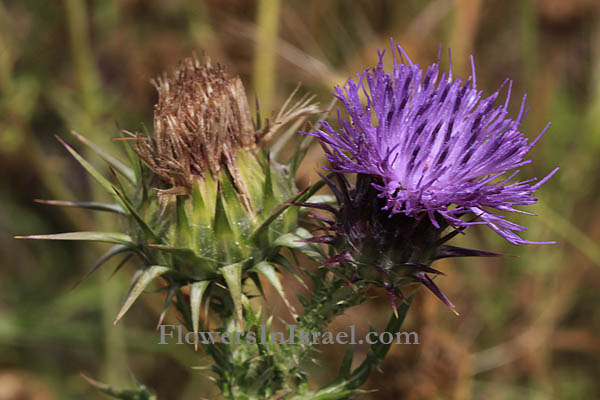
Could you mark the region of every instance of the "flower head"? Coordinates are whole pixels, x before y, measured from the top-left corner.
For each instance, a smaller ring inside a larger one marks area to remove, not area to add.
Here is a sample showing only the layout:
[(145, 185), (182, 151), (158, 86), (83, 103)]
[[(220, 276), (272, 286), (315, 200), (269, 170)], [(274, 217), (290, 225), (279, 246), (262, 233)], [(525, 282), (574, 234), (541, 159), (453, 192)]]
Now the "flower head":
[[(453, 79), (452, 71), (440, 73), (439, 60), (424, 70), (410, 60), (399, 45), (391, 73), (384, 70), (382, 52), (378, 65), (358, 74), (356, 80), (350, 78), (344, 87), (336, 87), (334, 95), (341, 101), (349, 116), (347, 120), (338, 113), (340, 127), (337, 131), (327, 122), (322, 123), (322, 129), (311, 133), (320, 140), (336, 172), (366, 174), (374, 178), (373, 185), (385, 201), (384, 209), (392, 215), (401, 213), (417, 219), (427, 216), (435, 227), (439, 227), (438, 214), (448, 224), (456, 228), (477, 224), (485, 224), (512, 244), (537, 243), (521, 239), (516, 233), (527, 229), (505, 219), (498, 211), (521, 212), (513, 206), (535, 204), (534, 192), (555, 173), (557, 169), (538, 182), (532, 179), (510, 184), (511, 179), (519, 172), (517, 168), (529, 163), (524, 157), (545, 132), (548, 126), (530, 143), (518, 127), (526, 113), (524, 96), (519, 115), (513, 119), (509, 117), (507, 109), (510, 96), (510, 82), (505, 104), (496, 105), (501, 88), (486, 99), (476, 87), (475, 70), (467, 80)], [(468, 213), (474, 213), (478, 221), (465, 221), (460, 218)], [(361, 100), (361, 95), (367, 98), (365, 105)], [(502, 176), (514, 170), (507, 178)]]
[(196, 177), (204, 176), (207, 172), (215, 176), (225, 165), (229, 169), (235, 169), (235, 157), (238, 149), (249, 150), (256, 147), (259, 136), (252, 120), (247, 98), (240, 78), (220, 64), (212, 64), (208, 57), (203, 65), (196, 57), (183, 60), (177, 70), (170, 75), (164, 75), (153, 82), (157, 89), (159, 98), (154, 110), (154, 136), (138, 135), (136, 150), (145, 163), (158, 175), (176, 187), (190, 189)]

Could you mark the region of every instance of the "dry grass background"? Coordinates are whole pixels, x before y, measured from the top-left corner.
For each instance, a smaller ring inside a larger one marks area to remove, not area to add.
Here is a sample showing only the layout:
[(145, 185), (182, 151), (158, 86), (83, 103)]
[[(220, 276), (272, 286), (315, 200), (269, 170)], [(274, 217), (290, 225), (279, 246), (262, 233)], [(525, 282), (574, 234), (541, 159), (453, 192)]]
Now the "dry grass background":
[[(557, 239), (557, 245), (512, 247), (484, 229), (473, 228), (460, 244), (518, 255), (514, 258), (441, 263), (439, 267), (449, 275), (438, 281), (462, 314), (457, 318), (431, 295), (418, 296), (405, 327), (420, 333), (420, 346), (394, 346), (380, 373), (375, 373), (365, 388), (378, 390), (364, 397), (374, 399), (600, 399), (600, 245), (600, 163), (600, 3), (595, 0), (318, 0), (205, 0), (5, 1), (0, 2), (0, 236), (0, 399), (102, 399), (79, 376), (80, 372), (123, 386), (131, 386), (129, 371), (156, 390), (161, 399), (215, 398), (216, 392), (206, 375), (188, 368), (208, 361), (183, 346), (158, 346), (154, 326), (160, 303), (159, 295), (149, 295), (116, 329), (111, 323), (126, 285), (126, 273), (109, 280), (109, 268), (74, 291), (69, 290), (100, 250), (88, 245), (17, 242), (10, 237), (16, 234), (65, 231), (112, 223), (89, 215), (32, 204), (32, 198), (91, 199), (96, 189), (53, 138), (74, 129), (117, 152), (119, 146), (110, 140), (117, 132), (115, 121), (123, 128), (138, 130), (151, 123), (152, 106), (156, 98), (148, 80), (194, 51), (231, 65), (240, 73), (250, 94), (258, 96), (263, 112), (275, 109), (299, 81), (326, 106), (333, 86), (377, 61), (376, 49), (387, 48), (392, 35), (416, 61), (425, 65), (434, 61), (439, 44), (452, 48), (455, 73), (464, 77), (470, 72), (468, 55), (475, 55), (478, 84), (489, 93), (507, 77), (514, 79), (513, 96), (527, 93), (531, 110), (522, 129), (532, 138), (552, 119), (553, 127), (533, 152), (534, 164), (523, 168), (523, 175), (541, 176), (558, 164), (562, 171), (540, 190), (541, 203), (534, 207), (541, 217), (524, 217), (521, 221), (531, 228), (527, 239)], [(391, 311), (384, 297), (372, 300), (335, 321), (331, 329), (347, 329), (349, 324), (382, 326)], [(314, 369), (315, 380), (323, 382), (336, 373), (344, 348), (323, 345), (320, 367)], [(315, 145), (299, 177), (300, 187), (314, 181), (323, 154)], [(280, 306), (269, 299), (268, 306), (276, 310)]]

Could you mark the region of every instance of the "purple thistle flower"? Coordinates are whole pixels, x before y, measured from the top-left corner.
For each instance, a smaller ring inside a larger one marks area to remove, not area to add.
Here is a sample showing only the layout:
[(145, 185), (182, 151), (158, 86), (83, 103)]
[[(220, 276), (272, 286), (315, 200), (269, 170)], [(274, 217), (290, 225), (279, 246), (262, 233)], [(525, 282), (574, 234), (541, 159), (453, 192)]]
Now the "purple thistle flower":
[[(401, 47), (397, 46), (400, 61), (394, 52), (393, 72), (389, 73), (384, 70), (383, 61), (384, 52), (379, 52), (379, 64), (358, 74), (356, 80), (350, 78), (344, 87), (336, 87), (334, 95), (341, 101), (349, 116), (349, 120), (342, 118), (338, 110), (340, 129), (336, 130), (327, 122), (322, 122), (322, 129), (308, 134), (319, 139), (335, 172), (365, 174), (374, 177), (373, 186), (385, 202), (383, 209), (389, 211), (390, 216), (401, 213), (417, 219), (427, 216), (435, 228), (440, 228), (437, 213), (451, 226), (458, 228), (478, 224), (485, 224), (508, 241), (516, 245), (523, 243), (554, 243), (550, 242), (534, 242), (522, 239), (516, 233), (528, 229), (505, 219), (498, 211), (520, 212), (513, 206), (535, 204), (534, 192), (556, 172), (558, 167), (540, 181), (532, 179), (510, 184), (518, 172), (517, 168), (529, 163), (524, 157), (543, 135), (550, 124), (530, 143), (518, 127), (526, 114), (525, 95), (518, 115), (514, 120), (508, 117), (508, 106), (512, 83), (507, 79), (497, 91), (485, 99), (477, 87), (472, 56), (473, 74), (464, 82), (459, 78), (453, 79), (452, 71), (440, 73), (439, 60), (425, 70), (411, 61)], [(500, 91), (509, 82), (505, 104), (496, 105)], [(475, 214), (477, 221), (465, 221), (460, 218), (469, 212)], [(505, 178), (500, 178), (511, 170), (515, 171)], [(366, 104), (361, 103), (361, 94), (366, 98)]]

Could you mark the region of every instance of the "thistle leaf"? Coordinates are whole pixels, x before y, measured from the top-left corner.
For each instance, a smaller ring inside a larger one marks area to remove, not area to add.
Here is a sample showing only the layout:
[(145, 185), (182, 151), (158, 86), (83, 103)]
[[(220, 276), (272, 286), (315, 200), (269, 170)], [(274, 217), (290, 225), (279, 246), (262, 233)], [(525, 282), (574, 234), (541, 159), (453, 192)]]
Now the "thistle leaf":
[(210, 185), (210, 182), (198, 181), (192, 186), (191, 203), (191, 208), (190, 212), (187, 216), (191, 222), (192, 234), (192, 241), (204, 249), (204, 252), (215, 256), (216, 249), (214, 241), (209, 239), (214, 235), (214, 218), (215, 214), (214, 205), (214, 201), (216, 197), (216, 187), (214, 192), (203, 186)]
[(287, 247), (299, 251), (312, 259), (321, 262), (327, 258), (322, 253), (321, 249), (304, 241), (311, 238), (313, 236), (309, 232), (302, 228), (298, 228), (295, 233), (288, 233), (281, 236), (274, 241), (274, 244), (278, 246)]
[(213, 177), (209, 174), (205, 174), (202, 180), (198, 182), (196, 186), (200, 194), (199, 198), (200, 198), (203, 203), (203, 207), (202, 209), (206, 211), (210, 217), (211, 222), (215, 214), (216, 205), (218, 194), (219, 189), (218, 184)]
[(102, 392), (114, 398), (125, 400), (157, 400), (156, 396), (149, 391), (145, 385), (137, 384), (138, 388), (137, 390), (117, 390), (113, 388), (109, 385), (98, 381), (88, 377), (82, 374), (81, 376), (91, 385)]
[[(203, 296), (211, 281), (201, 281), (190, 284), (190, 301), (192, 317), (193, 332), (198, 332), (199, 330), (200, 309)], [(194, 346), (197, 348), (197, 341)]]
[(95, 262), (76, 283), (73, 288), (75, 288), (91, 275), (94, 272), (106, 262), (116, 255), (124, 252), (131, 251), (131, 247), (122, 245), (115, 245), (110, 249)]
[(87, 146), (92, 150), (101, 158), (108, 164), (126, 178), (127, 178), (129, 182), (135, 185), (136, 183), (136, 179), (134, 171), (128, 167), (119, 160), (114, 157), (106, 152), (98, 146), (90, 141), (86, 138), (75, 131), (70, 132), (80, 141)]
[(250, 236), (248, 240), (251, 241), (258, 240), (261, 234), (264, 233), (274, 220), (280, 215), (297, 200), (305, 194), (309, 190), (307, 189), (306, 189), (295, 196), (291, 199), (283, 203), (276, 207), (274, 211), (263, 221), (255, 229)]
[(433, 281), (429, 276), (422, 272), (420, 272), (413, 275), (413, 277), (424, 285), (437, 297), (457, 315), (459, 313), (455, 310), (455, 306), (453, 304), (445, 295)]
[(55, 206), (70, 207), (87, 209), (100, 211), (104, 211), (111, 212), (123, 215), (127, 215), (126, 211), (119, 205), (115, 204), (95, 202), (66, 201), (56, 200), (49, 200), (35, 199), (34, 201), (38, 203), (43, 204)]
[(176, 231), (177, 233), (176, 242), (182, 246), (186, 247), (190, 247), (192, 240), (191, 228), (189, 222), (186, 211), (185, 206), (185, 199), (181, 196), (177, 196), (176, 201), (177, 228)]
[(171, 286), (169, 288), (165, 298), (156, 329), (158, 330), (163, 321), (165, 317), (172, 300), (176, 293), (179, 288), (178, 286)]
[(497, 253), (471, 249), (463, 248), (450, 245), (443, 245), (438, 248), (438, 250), (434, 260), (445, 258), (456, 257), (497, 257), (508, 256), (508, 255)]
[(354, 353), (354, 349), (350, 348), (348, 348), (346, 352), (339, 371), (338, 379), (345, 379), (349, 377), (350, 375), (353, 358)]
[(161, 239), (152, 229), (146, 222), (139, 214), (136, 209), (132, 206), (122, 193), (117, 190), (117, 188), (113, 187), (113, 191), (118, 197), (129, 213), (135, 220), (142, 230), (149, 236), (151, 240), (157, 242), (162, 241)]
[(184, 265), (180, 265), (180, 269), (184, 269), (188, 264), (194, 266), (190, 270), (186, 270), (181, 272), (192, 274), (193, 277), (199, 279), (205, 279), (211, 276), (213, 276), (216, 271), (215, 264), (218, 262), (214, 259), (198, 255), (188, 248), (179, 248), (158, 244), (148, 244), (148, 248), (156, 249), (173, 255)]
[(275, 194), (273, 188), (272, 176), (271, 165), (268, 155), (265, 159), (265, 164), (264, 168), (265, 174), (265, 179), (264, 183), (263, 192), (262, 206), (263, 210), (273, 210), (276, 206)]
[(220, 271), (228, 287), (234, 304), (234, 306), (241, 330), (243, 331), (243, 320), (242, 297), (242, 263), (236, 263), (221, 268)]
[(121, 203), (121, 199), (116, 195), (113, 189), (113, 185), (97, 170), (93, 166), (71, 147), (60, 138), (61, 137), (56, 136), (59, 141), (79, 163), (100, 185), (113, 196)]
[(305, 289), (309, 290), (309, 288), (304, 281), (304, 280), (293, 265), (287, 258), (280, 254), (277, 254), (271, 258), (271, 261), (283, 267), (291, 273)]
[(259, 292), (261, 296), (265, 296), (264, 290), (262, 286), (262, 284), (256, 271), (250, 270), (248, 276), (252, 281), (256, 287)]
[(321, 204), (334, 205), (338, 204), (337, 198), (333, 195), (321, 194), (319, 195), (314, 195), (309, 198), (306, 202), (309, 203), (316, 203)]
[(115, 326), (129, 309), (145, 289), (153, 280), (167, 272), (170, 271), (170, 268), (158, 265), (152, 265), (143, 270), (141, 274), (136, 279), (127, 295), (114, 322)]
[(275, 289), (278, 293), (292, 316), (295, 318), (295, 311), (287, 299), (285, 294), (279, 277), (274, 266), (266, 261), (262, 261), (251, 268), (255, 270), (265, 277), (268, 281)]
[[(257, 212), (257, 208), (260, 207), (263, 197), (264, 179), (261, 172), (263, 172), (265, 168), (256, 156), (250, 152), (237, 152), (236, 161), (237, 171), (241, 179), (249, 197), (250, 203), (255, 209), (252, 211)], [(263, 204), (263, 209), (265, 208)]]
[[(248, 210), (245, 209), (234, 187), (229, 179), (225, 178), (220, 180), (220, 193), (221, 203), (229, 224), (230, 229), (234, 236), (237, 242), (242, 243), (242, 239), (248, 234), (248, 230), (251, 229), (252, 224), (250, 219)], [(253, 210), (249, 212), (255, 212)]]
[(141, 160), (137, 156), (133, 150), (128, 144), (129, 139), (135, 139), (136, 135), (130, 132), (123, 130), (119, 128), (120, 132), (120, 141), (125, 143), (124, 149), (128, 157), (131, 166), (136, 178), (136, 182), (142, 182), (142, 167)]
[(131, 248), (135, 247), (135, 244), (130, 236), (122, 233), (116, 232), (83, 231), (81, 232), (73, 232), (52, 234), (40, 235), (19, 236), (15, 236), (16, 239), (43, 240), (65, 240), (74, 241), (78, 240), (83, 241), (91, 241), (102, 242), (125, 245)]

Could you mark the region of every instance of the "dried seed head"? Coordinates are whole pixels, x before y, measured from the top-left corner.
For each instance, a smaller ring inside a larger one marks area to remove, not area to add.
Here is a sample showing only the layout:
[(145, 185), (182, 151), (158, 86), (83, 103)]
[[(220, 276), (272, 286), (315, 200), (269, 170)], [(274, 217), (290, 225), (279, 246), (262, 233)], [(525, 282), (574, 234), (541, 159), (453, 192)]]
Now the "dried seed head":
[(257, 146), (258, 135), (253, 124), (247, 98), (240, 77), (230, 73), (227, 68), (221, 65), (212, 65), (208, 58), (202, 65), (196, 57), (183, 60), (171, 76), (164, 75), (153, 82), (160, 96), (154, 110), (154, 136), (138, 135), (136, 151), (142, 160), (162, 179), (172, 184), (176, 192), (189, 191), (195, 178), (203, 176), (207, 173), (214, 175), (225, 165), (230, 169), (235, 169), (235, 153), (237, 149), (249, 150)]

